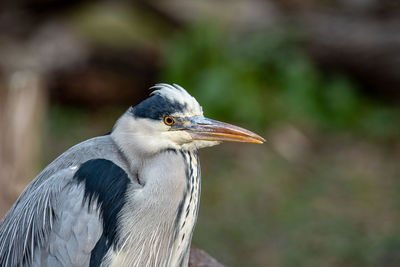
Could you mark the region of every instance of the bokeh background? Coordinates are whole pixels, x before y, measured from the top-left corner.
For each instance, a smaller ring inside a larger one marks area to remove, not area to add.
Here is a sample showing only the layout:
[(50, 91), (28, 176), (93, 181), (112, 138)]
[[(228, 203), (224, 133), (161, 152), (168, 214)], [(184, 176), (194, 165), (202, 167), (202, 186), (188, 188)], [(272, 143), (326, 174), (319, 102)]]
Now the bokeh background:
[(203, 182), (201, 208), (193, 242), (225, 264), (232, 266), (400, 266), (400, 2), (395, 0), (253, 0), (216, 1), (152, 0), (87, 1), (83, 0), (1, 0), (0, 8), (0, 218), (4, 214), (27, 184), (49, 163), (69, 147), (86, 139), (108, 132), (118, 117), (131, 105), (137, 104), (149, 94), (148, 88), (158, 82), (177, 83), (186, 88), (202, 105), (206, 116), (236, 124), (255, 131), (268, 139), (265, 145), (227, 144), (201, 151)]

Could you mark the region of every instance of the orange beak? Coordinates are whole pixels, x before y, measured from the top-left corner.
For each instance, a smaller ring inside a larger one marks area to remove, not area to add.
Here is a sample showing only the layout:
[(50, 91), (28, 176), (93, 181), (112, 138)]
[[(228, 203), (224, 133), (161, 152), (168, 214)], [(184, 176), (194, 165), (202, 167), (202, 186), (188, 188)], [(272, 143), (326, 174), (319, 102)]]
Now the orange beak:
[(206, 118), (198, 116), (191, 119), (192, 125), (186, 129), (192, 136), (194, 140), (222, 141), (240, 142), (247, 143), (261, 144), (265, 142), (265, 139), (258, 135), (250, 131), (240, 127), (230, 124)]

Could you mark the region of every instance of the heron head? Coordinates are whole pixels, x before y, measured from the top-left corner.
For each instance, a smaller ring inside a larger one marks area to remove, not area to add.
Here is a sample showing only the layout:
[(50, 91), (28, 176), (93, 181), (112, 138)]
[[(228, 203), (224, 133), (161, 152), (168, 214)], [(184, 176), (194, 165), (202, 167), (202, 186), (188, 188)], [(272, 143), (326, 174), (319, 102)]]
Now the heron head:
[(206, 118), (203, 115), (202, 107), (199, 104), (187, 91), (178, 85), (158, 84), (151, 89), (155, 89), (151, 94), (151, 96), (134, 107), (131, 107), (125, 115), (121, 117), (115, 128), (115, 135), (124, 135), (124, 138), (130, 139), (131, 143), (135, 142), (136, 149), (140, 148), (145, 152), (153, 153), (167, 149), (182, 149), (186, 150), (195, 149), (216, 145), (223, 141), (240, 142), (261, 144), (265, 141), (262, 137), (248, 130), (226, 123)]

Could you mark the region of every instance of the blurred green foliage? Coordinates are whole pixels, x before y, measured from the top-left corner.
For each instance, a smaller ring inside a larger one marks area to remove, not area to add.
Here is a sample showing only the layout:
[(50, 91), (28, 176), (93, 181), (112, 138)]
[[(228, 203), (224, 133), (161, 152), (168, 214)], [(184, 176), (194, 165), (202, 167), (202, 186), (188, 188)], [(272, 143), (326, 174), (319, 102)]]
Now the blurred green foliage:
[[(194, 237), (195, 243), (211, 252), (230, 266), (398, 266), (400, 262), (397, 252), (400, 248), (400, 234), (398, 204), (399, 167), (395, 166), (397, 158), (382, 160), (387, 155), (381, 150), (376, 151), (374, 146), (357, 147), (361, 144), (332, 143), (325, 139), (326, 143), (321, 151), (304, 155), (302, 164), (287, 161), (269, 149), (262, 150), (254, 147), (237, 150), (233, 145), (224, 150), (202, 152), (203, 176), (202, 208)], [(356, 151), (361, 154), (357, 157), (352, 154)]]
[(358, 89), (355, 83), (343, 74), (337, 73), (322, 73), (303, 52), (293, 31), (285, 29), (248, 33), (232, 36), (222, 29), (212, 25), (198, 23), (191, 26), (185, 31), (177, 33), (165, 48), (162, 80), (168, 82), (177, 82), (191, 91), (206, 108), (206, 112), (212, 116), (244, 122), (262, 129), (277, 121), (285, 120), (309, 127), (317, 127), (324, 130), (346, 130), (357, 131), (371, 137), (396, 137), (400, 135), (400, 110), (393, 108), (389, 108), (363, 96)]
[[(313, 143), (323, 144), (313, 149), (300, 152), (301, 156), (291, 161), (283, 157), (268, 143), (262, 147), (241, 147), (227, 145), (212, 152), (202, 151), (203, 181), (202, 202), (198, 224), (193, 242), (230, 266), (399, 266), (400, 260), (396, 252), (400, 249), (399, 213), (397, 211), (400, 168), (396, 165), (399, 157), (383, 144), (394, 141), (400, 136), (400, 113), (397, 108), (386, 105), (366, 96), (357, 85), (343, 73), (322, 72), (305, 54), (292, 30), (272, 30), (268, 32), (249, 32), (232, 36), (226, 30), (205, 24), (196, 24), (172, 37), (165, 49), (161, 81), (178, 83), (189, 90), (203, 106), (206, 116), (243, 124), (249, 128), (267, 132), (285, 122), (305, 131), (314, 129)], [(343, 133), (350, 133), (349, 137), (343, 138)]]
[(120, 49), (136, 47), (157, 48), (165, 39), (168, 29), (163, 21), (153, 15), (147, 10), (137, 7), (133, 8), (129, 8), (114, 2), (107, 2), (100, 5), (98, 3), (88, 2), (71, 14), (71, 21), (76, 30), (88, 38), (91, 42), (107, 46), (107, 47)]

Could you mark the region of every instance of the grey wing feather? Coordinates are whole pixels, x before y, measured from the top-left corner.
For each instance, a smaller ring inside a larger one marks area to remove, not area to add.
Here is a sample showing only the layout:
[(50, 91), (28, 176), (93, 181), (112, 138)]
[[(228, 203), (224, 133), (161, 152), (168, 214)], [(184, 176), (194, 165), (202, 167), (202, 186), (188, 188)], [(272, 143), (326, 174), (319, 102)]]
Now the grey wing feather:
[[(68, 189), (65, 195), (61, 196), (59, 207), (60, 212), (59, 215), (60, 219), (55, 222), (54, 227), (49, 235), (49, 241), (47, 246), (42, 248), (41, 252), (48, 258), (44, 259), (43, 256), (37, 259), (42, 261), (47, 260), (48, 262), (56, 260), (61, 263), (61, 266), (89, 266), (91, 252), (96, 244), (102, 233), (102, 224), (98, 212), (96, 204), (92, 205), (89, 208), (86, 202), (82, 207), (83, 195), (83, 186), (73, 183)], [(53, 266), (48, 263), (43, 266)]]
[(4, 219), (0, 227), (0, 237), (1, 241), (0, 248), (0, 262), (1, 266), (19, 266), (32, 260), (35, 246), (39, 246), (43, 244), (53, 225), (55, 213), (54, 211), (57, 204), (57, 195), (65, 185), (57, 178), (62, 175), (67, 177), (71, 177), (72, 169), (66, 169), (58, 172), (36, 187), (25, 194), (23, 194), (10, 210)]
[(0, 226), (0, 266), (4, 267), (23, 266), (89, 266), (90, 253), (102, 233), (102, 226), (95, 205), (90, 208), (82, 206), (84, 188), (71, 180), (75, 171), (72, 167), (57, 172), (34, 188), (29, 188), (20, 198), (11, 209)]
[[(127, 162), (110, 136), (101, 136), (86, 141), (71, 148), (46, 167), (31, 183), (13, 206), (0, 224), (0, 267), (27, 266), (89, 266), (88, 255), (91, 251), (100, 237), (102, 231), (102, 227), (96, 204), (90, 210), (86, 204), (82, 207), (84, 188), (73, 182), (73, 176), (76, 170), (73, 166), (77, 166), (86, 161), (93, 158), (103, 158), (112, 160), (122, 166), (126, 166)], [(68, 250), (71, 254), (76, 247), (72, 244), (79, 244), (83, 254), (75, 254), (67, 259)], [(80, 265), (73, 265), (76, 261)]]

